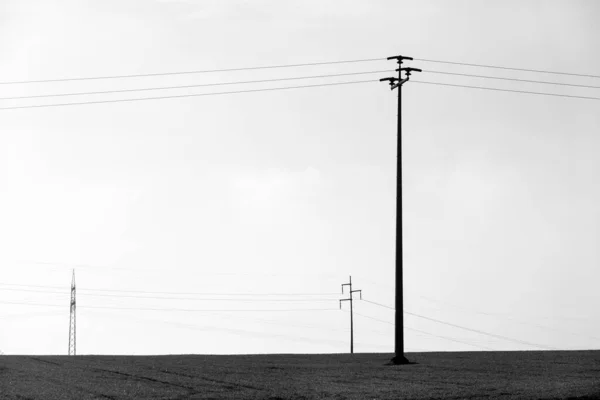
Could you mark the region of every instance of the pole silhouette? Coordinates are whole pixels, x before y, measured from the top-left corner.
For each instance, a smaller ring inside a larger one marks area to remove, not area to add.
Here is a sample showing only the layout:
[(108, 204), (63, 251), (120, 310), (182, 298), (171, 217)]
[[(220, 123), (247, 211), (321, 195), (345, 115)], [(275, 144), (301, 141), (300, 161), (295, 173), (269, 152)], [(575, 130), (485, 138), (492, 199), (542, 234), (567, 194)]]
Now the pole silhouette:
[(76, 297), (75, 274), (73, 269), (71, 288), (70, 312), (69, 335), (69, 340), (68, 355), (76, 355)]
[[(413, 58), (399, 55), (386, 58), (389, 60), (396, 60), (398, 64), (398, 77), (381, 78), (380, 81), (385, 81), (389, 82), (391, 90), (398, 89), (397, 140), (397, 193), (396, 216), (396, 258), (395, 281), (395, 355), (391, 361), (394, 365), (410, 363), (404, 354), (404, 335), (403, 312), (403, 240), (402, 217), (402, 113), (402, 85), (408, 81), (412, 72), (422, 72), (422, 69), (412, 68), (402, 68), (402, 64), (404, 60), (413, 60)], [(406, 78), (402, 79), (402, 71), (405, 72)]]
[(350, 333), (351, 337), (350, 344), (350, 353), (353, 354), (354, 352), (354, 345), (353, 322), (353, 293), (358, 291), (362, 300), (362, 290), (353, 290), (351, 276), (349, 278), (349, 283), (340, 285), (342, 286), (342, 294), (344, 294), (344, 286), (349, 286), (349, 298), (345, 299), (340, 299), (340, 310), (341, 308), (342, 301), (350, 301), (350, 328), (351, 326)]

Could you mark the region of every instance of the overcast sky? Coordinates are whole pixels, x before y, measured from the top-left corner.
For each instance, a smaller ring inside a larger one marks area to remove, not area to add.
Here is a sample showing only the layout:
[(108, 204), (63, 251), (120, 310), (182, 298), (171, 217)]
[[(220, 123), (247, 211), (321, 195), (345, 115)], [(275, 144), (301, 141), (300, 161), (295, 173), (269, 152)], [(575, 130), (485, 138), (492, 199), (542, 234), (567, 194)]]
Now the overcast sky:
[[(394, 307), (396, 156), (396, 94), (377, 79), (393, 75), (396, 65), (385, 57), (401, 54), (416, 58), (407, 65), (424, 69), (403, 87), (404, 190), (406, 351), (583, 349), (600, 348), (599, 283), (600, 197), (600, 101), (422, 84), (418, 81), (597, 97), (600, 90), (437, 74), (447, 72), (600, 86), (600, 79), (434, 63), (424, 59), (600, 75), (600, 3), (593, 1), (568, 1), (230, 0), (0, 0), (0, 82), (158, 73), (369, 59), (378, 61), (214, 73), (0, 85), (1, 97), (147, 88), (374, 71), (390, 72), (305, 80), (79, 96), (0, 100), (0, 351), (9, 354), (67, 354), (71, 269), (77, 278), (77, 354), (256, 353), (324, 353), (349, 351), (349, 303), (339, 310), (340, 286), (351, 274), (355, 289), (362, 289), (363, 299)], [(393, 352), (394, 310), (356, 300), (355, 352)], [(12, 107), (232, 91), (364, 80), (368, 83), (212, 96), (39, 108), (5, 109)]]

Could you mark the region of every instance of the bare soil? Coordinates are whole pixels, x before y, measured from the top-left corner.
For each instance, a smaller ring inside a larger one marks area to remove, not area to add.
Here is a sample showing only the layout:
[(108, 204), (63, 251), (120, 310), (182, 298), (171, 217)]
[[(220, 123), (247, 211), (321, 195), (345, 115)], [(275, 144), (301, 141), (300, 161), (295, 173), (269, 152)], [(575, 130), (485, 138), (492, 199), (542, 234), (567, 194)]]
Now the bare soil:
[(415, 364), (396, 366), (386, 365), (392, 354), (246, 355), (92, 356), (0, 356), (0, 399), (7, 399), (237, 399), (498, 399), (600, 399), (600, 351), (531, 351), (527, 352), (475, 352), (407, 353), (407, 357)]

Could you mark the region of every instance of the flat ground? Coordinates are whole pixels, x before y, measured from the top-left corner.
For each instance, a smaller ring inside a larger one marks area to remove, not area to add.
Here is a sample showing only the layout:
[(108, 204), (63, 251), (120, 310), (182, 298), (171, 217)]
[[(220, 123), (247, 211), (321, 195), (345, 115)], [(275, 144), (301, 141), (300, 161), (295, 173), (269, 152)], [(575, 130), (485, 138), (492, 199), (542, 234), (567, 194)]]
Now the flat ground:
[(282, 355), (254, 355), (216, 356), (194, 355), (159, 356), (0, 356), (0, 399), (240, 399), (429, 399), (435, 398), (456, 399), (496, 398), (509, 399), (600, 399), (600, 351), (525, 352), (483, 352), (407, 353), (408, 358), (416, 364), (397, 366), (385, 365), (392, 354)]

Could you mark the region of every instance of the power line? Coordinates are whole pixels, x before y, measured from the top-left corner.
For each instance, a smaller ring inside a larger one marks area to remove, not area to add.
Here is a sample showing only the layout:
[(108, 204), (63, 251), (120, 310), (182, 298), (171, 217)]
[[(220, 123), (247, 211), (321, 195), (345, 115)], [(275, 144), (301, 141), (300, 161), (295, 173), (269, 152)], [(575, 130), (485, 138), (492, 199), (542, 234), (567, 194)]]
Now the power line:
[(462, 326), (439, 320), (432, 318), (409, 312), (404, 311), (406, 314), (446, 325), (465, 330), (485, 335), (518, 343), (545, 349), (553, 350), (557, 350), (559, 349), (550, 346), (540, 345), (500, 335), (498, 335), (478, 330)]
[[(330, 328), (330, 327), (310, 325), (298, 324), (283, 323), (279, 321), (268, 319), (261, 318), (236, 315), (235, 316), (231, 315), (216, 314), (212, 315), (220, 319), (234, 320), (238, 320), (240, 319), (248, 321), (259, 322), (279, 326), (298, 328), (303, 328), (343, 332), (348, 332), (349, 330)], [(116, 314), (100, 311), (91, 311), (92, 313), (97, 314), (103, 314), (112, 316)], [(145, 318), (136, 317), (136, 319), (151, 321)]]
[(467, 88), (497, 91), (517, 93), (529, 94), (559, 97), (574, 98), (594, 100), (600, 100), (600, 97), (577, 96), (573, 95), (567, 95), (550, 93), (515, 90), (503, 89), (478, 86), (451, 84), (437, 82), (415, 81), (411, 81), (414, 83), (418, 83), (425, 84), (446, 86)]
[[(194, 94), (163, 96), (122, 99), (104, 100), (81, 102), (51, 104), (20, 106), (4, 107), (0, 107), (0, 111), (5, 110), (27, 109), (83, 105), (113, 103), (171, 99), (176, 98), (181, 98), (211, 96), (272, 91), (319, 87), (378, 82), (373, 80), (364, 80), (360, 81), (353, 81), (322, 84), (294, 86), (285, 87), (256, 89), (222, 92), (217, 92)], [(600, 97), (595, 97), (568, 95), (551, 93), (504, 89), (487, 87), (441, 83), (442, 82), (411, 81), (415, 83), (465, 88), (515, 93), (539, 95), (557, 97), (574, 98), (592, 100), (600, 100)]]
[[(377, 329), (373, 329), (373, 328), (369, 326), (366, 330), (365, 328), (365, 332), (368, 332), (382, 335), (387, 337), (389, 336), (389, 332), (385, 332)], [(342, 309), (343, 310), (340, 310), (344, 312), (348, 314), (351, 312), (348, 310)], [(345, 332), (348, 332), (350, 330), (345, 330)], [(366, 317), (366, 316), (364, 317), (369, 318), (371, 317)], [(385, 321), (380, 321), (383, 322)]]
[[(0, 286), (9, 286), (28, 287), (48, 288), (65, 289), (66, 289), (66, 287), (60, 286), (56, 286), (36, 285), (32, 285), (14, 284), (0, 283)], [(5, 290), (7, 289), (3, 289), (1, 290)]]
[(486, 75), (467, 74), (461, 73), (444, 72), (440, 71), (424, 70), (424, 72), (436, 74), (439, 74), (480, 78), (490, 79), (521, 82), (542, 84), (555, 85), (596, 89), (600, 89), (600, 86), (583, 85), (577, 84), (573, 84), (558, 82), (543, 81), (535, 80), (531, 80), (511, 78), (501, 77), (497, 77)]
[[(149, 273), (156, 273), (167, 274), (172, 272), (164, 269), (146, 269), (118, 267), (103, 265), (76, 264), (66, 263), (22, 260), (14, 262), (21, 265), (37, 265), (60, 269), (67, 268), (71, 270), (72, 268), (98, 270), (124, 271), (148, 274)], [(305, 272), (301, 273), (261, 272), (252, 271), (252, 273), (248, 272), (204, 272), (194, 271), (191, 275), (210, 276), (245, 276), (249, 278), (258, 276), (289, 277), (304, 277), (308, 275), (314, 276), (318, 276), (322, 279), (338, 279), (340, 274), (330, 274)], [(180, 273), (186, 273), (186, 271), (177, 271)]]
[(395, 308), (372, 301), (364, 299), (361, 300), (375, 305), (376, 305), (393, 310), (395, 310)]
[[(330, 296), (339, 295), (336, 293), (228, 293), (206, 292), (157, 292), (145, 291), (123, 290), (99, 289), (79, 289), (79, 291), (94, 291), (111, 292), (144, 293), (184, 295), (186, 296), (193, 295), (202, 295), (225, 296), (238, 296), (242, 297), (255, 296), (303, 296), (332, 295)], [(325, 300), (337, 300), (335, 299), (322, 299)], [(185, 300), (190, 298), (181, 298)], [(167, 298), (165, 297), (156, 297), (159, 298)], [(93, 294), (85, 294), (89, 296)], [(308, 300), (315, 300), (313, 299), (305, 299)], [(248, 300), (247, 298), (242, 300)]]
[(377, 74), (389, 72), (389, 70), (384, 70), (380, 71), (370, 71), (360, 72), (319, 75), (295, 77), (281, 78), (257, 80), (243, 81), (225, 82), (202, 84), (187, 85), (154, 87), (148, 88), (128, 89), (124, 89), (101, 91), (66, 93), (21, 96), (7, 97), (0, 98), (0, 100), (18, 100), (40, 98), (90, 95), (124, 93), (146, 91), (179, 89), (205, 87), (245, 84), (263, 83), (296, 80), (326, 78), (334, 77), (360, 75), (373, 74)]
[(6, 107), (0, 107), (0, 110), (13, 110), (18, 109), (41, 108), (95, 104), (142, 101), (151, 100), (158, 100), (178, 98), (209, 96), (259, 92), (283, 90), (318, 87), (343, 85), (354, 84), (379, 82), (376, 80), (364, 80), (362, 81), (355, 81), (321, 84), (296, 86), (273, 88), (255, 89), (235, 91), (225, 92), (217, 92), (197, 94), (163, 96), (127, 99), (102, 100), (96, 101), (81, 102), (39, 105), (22, 106)]
[[(192, 309), (170, 308), (131, 307), (94, 306), (84, 306), (78, 305), (77, 308), (92, 309), (130, 310), (153, 311), (182, 312), (283, 312), (306, 311), (339, 311), (335, 308), (327, 309), (323, 308), (311, 309), (304, 309), (300, 308), (292, 309)], [(1, 301), (2, 304), (25, 305), (30, 306), (53, 307), (65, 307), (62, 305), (52, 304), (32, 303)]]
[[(238, 334), (248, 336), (248, 335), (253, 336), (263, 337), (267, 336), (272, 337), (281, 337), (293, 340), (298, 340), (292, 338), (297, 338), (306, 341), (341, 344), (345, 342), (323, 339), (315, 339), (291, 335), (273, 333), (261, 331), (259, 332), (236, 328), (227, 328), (222, 326), (202, 325), (202, 326), (178, 322), (161, 320), (151, 320), (137, 316), (132, 317), (132, 318), (142, 322), (157, 323), (163, 323), (171, 326), (185, 328), (189, 329), (206, 331), (207, 329), (211, 330), (224, 331)], [(109, 316), (114, 317), (114, 314)]]
[(379, 319), (355, 312), (355, 314), (360, 316), (366, 318), (380, 322), (394, 326), (394, 323), (387, 321)]
[[(439, 323), (457, 328), (493, 337), (522, 344), (536, 347), (541, 348), (553, 350), (557, 350), (556, 348), (548, 346), (540, 345), (500, 335), (498, 335), (478, 330), (454, 324), (436, 319), (428, 317), (418, 314), (409, 312), (404, 309), (404, 313), (409, 315)], [(375, 302), (368, 300), (363, 299), (363, 301), (386, 308), (394, 310), (394, 308)]]
[[(232, 72), (248, 70), (274, 69), (325, 65), (329, 65), (381, 61), (387, 60), (383, 58), (375, 58), (348, 60), (319, 62), (292, 64), (287, 64), (264, 66), (242, 67), (219, 69), (168, 72), (158, 73), (98, 76), (34, 80), (12, 81), (0, 82), (0, 85), (22, 84), (56, 82), (94, 80), (131, 78), (180, 75), (198, 74), (224, 72)], [(416, 61), (475, 67), (529, 72), (593, 78), (600, 78), (598, 75), (572, 73), (544, 70), (529, 69), (492, 65), (470, 63), (428, 59), (420, 58), (415, 58)]]
[(64, 312), (55, 310), (56, 311), (35, 312), (22, 314), (24, 313), (19, 313), (7, 315), (0, 315), (0, 319), (24, 318), (54, 316), (63, 315), (63, 313)]
[[(78, 292), (85, 291), (115, 292), (120, 293), (131, 293), (154, 294), (179, 295), (205, 295), (228, 296), (322, 296), (324, 295), (339, 296), (339, 293), (263, 293), (229, 293), (207, 292), (176, 292), (132, 290), (104, 289), (78, 288)], [(0, 283), (0, 286), (34, 287), (37, 288), (46, 288), (65, 289), (65, 287), (57, 286), (35, 285), (9, 284), (5, 283)]]
[[(495, 349), (483, 346), (478, 345), (452, 338), (440, 335), (433, 334), (429, 332), (405, 326), (405, 329), (417, 332), (436, 337), (463, 344), (469, 345), (475, 347), (477, 347), (481, 349), (494, 351)], [(362, 314), (356, 313), (356, 315), (391, 325), (395, 325), (393, 323), (379, 319), (368, 316)]]
[[(599, 337), (585, 335), (580, 333), (573, 332), (560, 329), (552, 328), (547, 326), (531, 323), (530, 320), (525, 321), (521, 319), (514, 317), (510, 315), (499, 313), (490, 313), (472, 309), (463, 307), (444, 301), (434, 299), (424, 296), (417, 296), (431, 302), (439, 303), (462, 311), (475, 314), (484, 315), (494, 318), (501, 318), (512, 321), (516, 322), (516, 323), (534, 327), (544, 330), (549, 331), (564, 333), (576, 336), (583, 337), (596, 340), (600, 340)], [(553, 318), (562, 318), (556, 316)]]
[[(420, 295), (418, 297), (430, 301), (442, 304), (457, 309), (471, 313), (488, 316), (494, 318), (503, 318), (517, 323), (534, 327), (544, 330), (569, 334), (575, 336), (584, 337), (589, 339), (600, 340), (600, 337), (591, 336), (575, 332), (559, 329), (533, 323), (509, 315), (496, 313), (490, 313), (463, 307), (444, 301), (434, 299)], [(370, 282), (377, 285), (388, 286), (370, 280)], [(553, 319), (564, 317), (552, 316)], [(388, 307), (381, 304), (377, 303), (383, 307)], [(366, 279), (362, 278), (360, 279), (364, 280)]]
[(593, 78), (600, 78), (600, 76), (596, 75), (573, 73), (561, 72), (545, 70), (528, 69), (502, 66), (490, 65), (468, 63), (437, 60), (428, 59), (414, 58), (414, 60), (424, 62), (438, 63), (467, 66), (497, 69), (530, 72), (551, 74), (560, 75), (573, 76)]
[(361, 59), (336, 61), (318, 62), (295, 64), (286, 64), (266, 66), (244, 67), (222, 69), (200, 70), (173, 72), (138, 74), (103, 76), (85, 77), (73, 78), (65, 78), (38, 80), (8, 81), (0, 82), (0, 85), (19, 84), (42, 83), (54, 82), (77, 81), (91, 80), (114, 79), (149, 77), (173, 75), (179, 75), (198, 74), (224, 72), (229, 72), (250, 70), (273, 69), (299, 67), (353, 63), (380, 61), (384, 61), (386, 58), (372, 58), (370, 59)]
[[(245, 298), (205, 298), (183, 297), (150, 296), (126, 295), (114, 294), (79, 293), (79, 296), (98, 297), (130, 298), (145, 299), (176, 300), (199, 301), (233, 301), (256, 302), (329, 302), (337, 300), (333, 298), (328, 299), (324, 298), (285, 299), (276, 298), (267, 299)], [(44, 294), (44, 293), (66, 295), (66, 292), (36, 290), (20, 289), (7, 289), (5, 288), (1, 290), (24, 292), (30, 292)]]
[(483, 346), (452, 338), (445, 336), (435, 334), (425, 331), (413, 328), (410, 328), (406, 327), (406, 329), (417, 332), (425, 334), (431, 336), (443, 339), (450, 341), (467, 345), (481, 349), (486, 350), (495, 351), (495, 349), (485, 346)]

